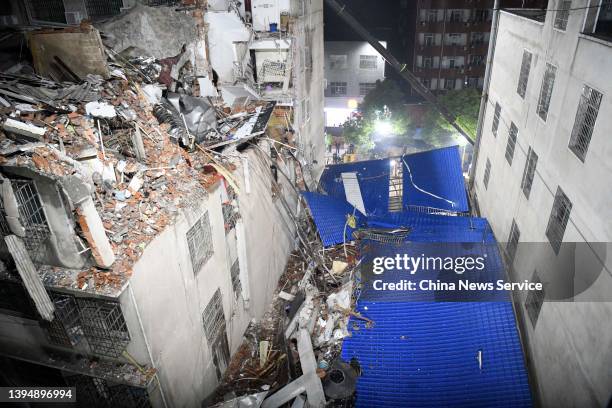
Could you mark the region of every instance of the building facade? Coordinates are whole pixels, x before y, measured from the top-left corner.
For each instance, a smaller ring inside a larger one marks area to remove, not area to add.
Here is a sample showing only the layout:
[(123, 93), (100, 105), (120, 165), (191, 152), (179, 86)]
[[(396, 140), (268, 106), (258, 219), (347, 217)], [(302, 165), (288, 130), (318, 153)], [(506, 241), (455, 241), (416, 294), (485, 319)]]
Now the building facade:
[(359, 103), (363, 102), (363, 97), (371, 90), (375, 88), (377, 81), (382, 81), (385, 76), (385, 61), (371, 45), (366, 42), (354, 41), (326, 41), (324, 45), (325, 77), (325, 127), (339, 127), (357, 108)]
[[(170, 192), (162, 176), (156, 191), (146, 181), (147, 198), (161, 206), (148, 210), (138, 203), (139, 223), (119, 232), (113, 231), (130, 208), (123, 201), (101, 208), (81, 178), (84, 162), (60, 155), (61, 159), (75, 167), (74, 178), (55, 178), (20, 161), (2, 163), (1, 228), (7, 244), (0, 247), (0, 384), (5, 385), (39, 385), (76, 386), (80, 406), (195, 407), (213, 393), (250, 322), (262, 318), (294, 244), (295, 225), (292, 220), (297, 207), (296, 183), (316, 181), (324, 165), (323, 62), (323, 0), (292, 0), (277, 14), (287, 13), (291, 20), (280, 32), (252, 31), (245, 22), (245, 11), (231, 2), (209, 2), (209, 9), (195, 8), (187, 14), (208, 25), (210, 37), (205, 44), (194, 38), (196, 66), (221, 72), (214, 98), (222, 98), (226, 106), (240, 106), (255, 101), (255, 119), (262, 117), (261, 107), (275, 104), (265, 137), (231, 154), (222, 177), (204, 188), (197, 180), (206, 172), (181, 180), (179, 191)], [(301, 162), (292, 164), (270, 132), (276, 115), (286, 136), (281, 143), (296, 146), (292, 154)], [(138, 110), (140, 116), (148, 118), (146, 135), (157, 134), (152, 113)], [(222, 31), (243, 38), (243, 43), (225, 43), (215, 34)], [(162, 206), (172, 214), (160, 224), (152, 221)], [(174, 167), (185, 169), (188, 161), (176, 150)], [(286, 43), (286, 52), (272, 55), (267, 50)], [(160, 160), (164, 154), (153, 153), (147, 137), (146, 154)], [(207, 62), (198, 66), (197, 59), (203, 55)], [(20, 240), (14, 240), (15, 231), (20, 231)], [(134, 237), (149, 236), (140, 243)], [(53, 145), (43, 148), (58, 153)], [(99, 165), (96, 155), (90, 164)], [(169, 8), (164, 14), (179, 13)], [(219, 59), (229, 54), (230, 62)], [(37, 371), (48, 373), (34, 378)]]
[(426, 87), (433, 91), (441, 92), (466, 88), (482, 89), (491, 24), (493, 0), (418, 0), (416, 16), (416, 31), (414, 48), (413, 71)]
[(608, 133), (612, 125), (612, 39), (610, 6), (584, 0), (548, 2), (548, 10), (508, 10), (500, 12), (489, 87), (481, 136), (478, 141), (473, 188), (482, 215), (487, 217), (498, 239), (507, 241), (505, 247), (514, 281), (542, 281), (544, 288), (542, 293), (516, 296), (518, 317), (522, 320), (522, 334), (537, 393), (543, 406), (608, 406), (611, 395), (612, 330), (610, 325), (612, 277), (609, 253), (612, 239), (612, 209), (609, 204), (612, 197), (612, 169), (608, 161), (612, 146)]

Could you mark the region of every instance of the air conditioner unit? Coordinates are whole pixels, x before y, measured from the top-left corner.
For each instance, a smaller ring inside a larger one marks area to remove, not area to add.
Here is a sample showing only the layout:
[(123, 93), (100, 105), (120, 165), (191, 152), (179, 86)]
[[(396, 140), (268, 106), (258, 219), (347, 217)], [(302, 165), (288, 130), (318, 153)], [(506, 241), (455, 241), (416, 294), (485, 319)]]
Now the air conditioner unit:
[(81, 16), (80, 12), (76, 11), (72, 11), (70, 12), (65, 12), (66, 23), (70, 25), (79, 25), (82, 19)]

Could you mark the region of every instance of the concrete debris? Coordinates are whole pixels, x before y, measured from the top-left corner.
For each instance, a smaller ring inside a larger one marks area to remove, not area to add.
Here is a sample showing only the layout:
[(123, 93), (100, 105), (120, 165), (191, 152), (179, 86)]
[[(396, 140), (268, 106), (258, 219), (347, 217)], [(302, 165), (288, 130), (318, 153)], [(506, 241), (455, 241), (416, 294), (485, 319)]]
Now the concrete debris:
[(87, 115), (90, 115), (94, 117), (101, 118), (115, 118), (116, 114), (115, 108), (111, 105), (107, 103), (103, 102), (99, 102), (90, 102), (85, 105), (85, 110)]
[(24, 123), (20, 121), (9, 118), (7, 118), (3, 125), (4, 130), (19, 135), (23, 136), (29, 141), (39, 141), (46, 134), (46, 129), (43, 127), (36, 126), (32, 124)]

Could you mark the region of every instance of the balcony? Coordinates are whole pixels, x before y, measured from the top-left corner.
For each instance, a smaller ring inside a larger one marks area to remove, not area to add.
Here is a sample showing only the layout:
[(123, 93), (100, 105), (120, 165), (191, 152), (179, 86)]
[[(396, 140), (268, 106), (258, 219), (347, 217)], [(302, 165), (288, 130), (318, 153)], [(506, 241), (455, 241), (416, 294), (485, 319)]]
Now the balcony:
[(537, 8), (512, 8), (510, 9), (504, 9), (506, 12), (535, 21), (540, 23), (544, 23), (546, 15), (546, 10)]
[(612, 44), (612, 4), (607, 4), (599, 7), (588, 9), (585, 21), (584, 31), (581, 34), (589, 36)]

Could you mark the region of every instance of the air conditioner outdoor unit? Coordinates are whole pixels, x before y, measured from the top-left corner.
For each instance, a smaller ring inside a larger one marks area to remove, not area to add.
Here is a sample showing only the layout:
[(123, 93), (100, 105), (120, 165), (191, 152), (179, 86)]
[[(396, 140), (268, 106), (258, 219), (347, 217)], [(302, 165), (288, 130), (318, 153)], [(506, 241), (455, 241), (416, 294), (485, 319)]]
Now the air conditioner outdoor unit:
[(72, 11), (70, 12), (65, 12), (66, 23), (70, 25), (76, 25), (80, 24), (82, 18), (80, 12), (76, 11)]

